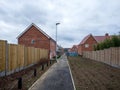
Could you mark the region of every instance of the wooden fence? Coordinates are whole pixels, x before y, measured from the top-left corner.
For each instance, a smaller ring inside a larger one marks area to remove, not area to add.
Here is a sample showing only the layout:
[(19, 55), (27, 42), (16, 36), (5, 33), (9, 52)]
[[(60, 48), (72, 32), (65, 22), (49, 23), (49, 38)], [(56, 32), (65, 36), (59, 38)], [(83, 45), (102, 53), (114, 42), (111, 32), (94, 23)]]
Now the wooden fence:
[(119, 67), (120, 69), (120, 47), (115, 47), (117, 48), (111, 48), (97, 51), (89, 51), (83, 52), (83, 57), (91, 59), (98, 61), (103, 62), (112, 66)]
[(43, 49), (31, 47), (26, 47), (22, 45), (10, 44), (7, 43), (7, 41), (1, 40), (0, 41), (0, 76), (8, 75), (12, 73), (16, 72), (22, 69), (26, 68), (39, 62), (39, 63), (42, 62), (40, 63), (47, 61), (49, 56), (48, 53), (49, 55), (49, 53), (47, 49)]

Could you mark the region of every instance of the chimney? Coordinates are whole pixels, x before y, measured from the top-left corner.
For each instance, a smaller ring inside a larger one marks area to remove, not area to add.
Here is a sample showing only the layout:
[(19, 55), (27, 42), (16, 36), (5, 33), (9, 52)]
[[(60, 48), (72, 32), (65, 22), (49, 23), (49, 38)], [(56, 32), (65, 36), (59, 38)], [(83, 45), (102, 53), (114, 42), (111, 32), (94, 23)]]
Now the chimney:
[(109, 38), (109, 34), (107, 32), (105, 35), (106, 38)]

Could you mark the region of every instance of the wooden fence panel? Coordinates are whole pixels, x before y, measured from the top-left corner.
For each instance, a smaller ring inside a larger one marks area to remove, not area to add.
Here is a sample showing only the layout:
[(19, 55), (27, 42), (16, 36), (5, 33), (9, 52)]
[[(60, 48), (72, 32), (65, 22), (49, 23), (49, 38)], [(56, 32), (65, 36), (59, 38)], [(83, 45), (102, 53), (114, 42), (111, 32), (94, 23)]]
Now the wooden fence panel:
[(108, 56), (108, 52), (106, 48), (104, 51), (103, 49), (104, 53), (104, 63), (107, 63), (108, 59), (107, 60)]
[(42, 49), (42, 58), (45, 59), (45, 51), (46, 50)]
[(33, 63), (37, 63), (38, 59), (38, 54), (37, 49), (36, 47), (34, 51), (35, 53), (35, 59), (34, 57), (35, 62)]
[(39, 58), (39, 62), (41, 57), (40, 49), (39, 47), (38, 51), (39, 53), (38, 52), (39, 57), (38, 55)]
[(104, 57), (103, 54), (105, 53), (101, 50), (101, 62), (104, 62), (104, 58), (103, 60)]
[(13, 44), (8, 44), (8, 59), (9, 63), (8, 61), (9, 67), (9, 71), (11, 71), (17, 68), (18, 66), (17, 62), (18, 64), (17, 59), (17, 45)]
[(101, 51), (98, 51), (99, 56), (98, 59), (101, 63), (101, 57), (100, 59), (101, 55)]
[(91, 55), (92, 56), (91, 59), (93, 59), (93, 55), (94, 57), (93, 52), (92, 50)]
[(118, 48), (114, 48), (115, 50), (115, 65), (118, 66), (119, 64), (119, 49)]
[(43, 59), (43, 49), (40, 49), (40, 59)]
[(17, 45), (17, 56), (18, 66), (19, 68), (24, 66), (25, 64), (24, 65), (25, 62), (24, 60), (25, 58), (24, 54), (25, 56), (24, 49), (25, 47), (22, 45)]
[(118, 65), (120, 66), (120, 46), (118, 49), (118, 63), (119, 61)]
[(0, 40), (0, 72), (5, 70), (6, 66), (6, 47), (7, 41)]
[(114, 58), (115, 62), (114, 60), (114, 66), (117, 66), (117, 49), (116, 48), (112, 49), (114, 50)]
[(106, 63), (110, 65), (120, 67), (120, 47), (118, 47), (114, 48), (116, 47), (112, 48), (96, 51), (88, 51), (83, 53), (83, 57), (92, 59), (98, 61)]
[(32, 59), (31, 64), (34, 64), (35, 62), (35, 48), (33, 47), (31, 47), (31, 51)]
[(87, 52), (87, 58), (90, 58), (89, 55), (91, 53)]
[(111, 49), (107, 49), (107, 64), (111, 64)]
[(43, 58), (46, 59), (46, 52), (47, 51), (43, 50)]
[(40, 49), (38, 47), (37, 52), (37, 62), (41, 61), (40, 60)]
[(44, 49), (44, 58), (47, 59), (48, 59), (48, 50)]
[(35, 63), (39, 62), (40, 58), (40, 55), (39, 48), (35, 48)]
[(97, 61), (97, 57), (98, 55), (96, 51), (94, 51), (95, 57)]
[(45, 59), (45, 50), (43, 48), (43, 59)]
[(114, 48), (111, 48), (111, 65), (114, 66), (115, 64), (115, 57)]
[(99, 60), (101, 63), (101, 50), (97, 51), (99, 52)]
[(7, 41), (1, 40), (0, 41), (0, 76), (8, 75), (17, 71), (20, 69), (28, 68), (26, 67), (37, 63), (38, 62), (44, 62), (45, 59), (48, 59), (49, 53), (47, 49), (43, 49), (31, 47), (26, 47), (22, 45), (11, 44), (7, 44)]
[(27, 63), (28, 61), (27, 65), (30, 65), (32, 60), (32, 52), (31, 47), (28, 47), (27, 50), (27, 58), (28, 56)]
[(24, 66), (27, 66), (28, 64), (28, 47), (25, 47), (24, 50)]

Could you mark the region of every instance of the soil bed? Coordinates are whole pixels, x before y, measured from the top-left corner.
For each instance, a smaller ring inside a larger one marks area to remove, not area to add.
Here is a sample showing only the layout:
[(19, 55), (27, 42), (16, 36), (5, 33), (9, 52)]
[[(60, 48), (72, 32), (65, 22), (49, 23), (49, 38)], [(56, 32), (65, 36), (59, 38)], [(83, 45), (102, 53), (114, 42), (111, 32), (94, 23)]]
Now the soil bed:
[(120, 90), (120, 69), (113, 67), (103, 63), (88, 59), (85, 59), (81, 57), (68, 57), (69, 62), (72, 73), (76, 88), (76, 90)]

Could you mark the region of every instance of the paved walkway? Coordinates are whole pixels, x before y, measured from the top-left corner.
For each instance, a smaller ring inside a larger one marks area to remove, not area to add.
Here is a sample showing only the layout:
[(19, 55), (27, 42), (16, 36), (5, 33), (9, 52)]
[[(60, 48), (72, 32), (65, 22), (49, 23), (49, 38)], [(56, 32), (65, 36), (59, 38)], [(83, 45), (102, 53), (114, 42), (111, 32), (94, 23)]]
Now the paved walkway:
[(74, 88), (71, 77), (68, 64), (67, 58), (64, 54), (58, 61), (58, 62), (54, 64), (51, 68), (38, 79), (37, 82), (34, 83), (29, 90), (74, 90)]

